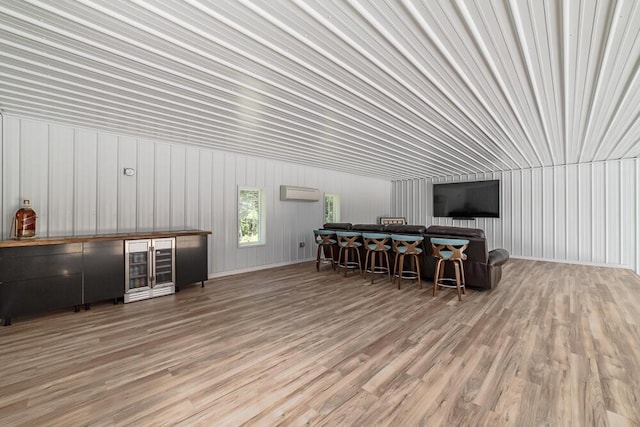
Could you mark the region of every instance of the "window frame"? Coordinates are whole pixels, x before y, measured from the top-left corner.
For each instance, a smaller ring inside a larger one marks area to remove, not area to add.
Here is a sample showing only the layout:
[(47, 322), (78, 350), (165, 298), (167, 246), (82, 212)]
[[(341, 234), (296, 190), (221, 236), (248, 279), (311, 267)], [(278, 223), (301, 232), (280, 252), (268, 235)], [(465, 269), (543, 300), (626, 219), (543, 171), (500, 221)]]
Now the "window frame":
[[(266, 245), (266, 204), (265, 189), (261, 187), (238, 186), (237, 194), (236, 213), (237, 225), (236, 229), (237, 233), (237, 240), (238, 248), (243, 248), (261, 246)], [(241, 214), (241, 193), (244, 191), (258, 191), (258, 204), (259, 202), (258, 211), (258, 241), (246, 242), (241, 241), (242, 234), (241, 233), (241, 225), (242, 221)]]

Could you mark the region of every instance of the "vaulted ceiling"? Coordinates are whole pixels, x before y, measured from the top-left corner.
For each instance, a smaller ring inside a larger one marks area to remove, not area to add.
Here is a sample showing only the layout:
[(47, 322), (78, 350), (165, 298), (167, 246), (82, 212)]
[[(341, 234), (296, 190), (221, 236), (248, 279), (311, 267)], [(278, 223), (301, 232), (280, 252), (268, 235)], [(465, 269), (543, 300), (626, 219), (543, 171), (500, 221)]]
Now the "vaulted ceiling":
[(630, 0), (369, 0), (281, 0), (146, 0), (5, 0), (0, 3), (0, 107), (5, 113), (285, 160), (389, 179), (450, 175), (635, 157), (640, 156), (640, 1)]

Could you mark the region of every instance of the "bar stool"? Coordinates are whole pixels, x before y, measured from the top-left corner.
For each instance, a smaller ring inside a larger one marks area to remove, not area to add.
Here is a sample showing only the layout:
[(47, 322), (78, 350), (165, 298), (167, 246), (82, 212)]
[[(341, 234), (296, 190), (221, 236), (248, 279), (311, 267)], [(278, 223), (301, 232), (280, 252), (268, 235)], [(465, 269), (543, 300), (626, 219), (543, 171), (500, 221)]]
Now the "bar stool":
[[(356, 265), (358, 267), (361, 275), (362, 275), (362, 270), (359, 249), (362, 245), (361, 238), (362, 234), (360, 232), (346, 231), (336, 231), (339, 249), (338, 264), (339, 269), (341, 267), (345, 269), (344, 274), (345, 278), (349, 269), (355, 269)], [(353, 258), (354, 256), (357, 261), (349, 261), (349, 254)], [(344, 252), (344, 261), (342, 265), (340, 263)]]
[[(316, 261), (316, 270), (319, 272), (320, 263), (331, 263), (331, 268), (335, 271), (334, 246), (337, 242), (335, 232), (330, 230), (313, 230), (315, 240), (318, 245)], [(326, 256), (328, 251), (331, 257), (329, 260)]]
[[(422, 287), (419, 256), (424, 250), (420, 247), (425, 237), (414, 235), (395, 235), (391, 235), (393, 249), (396, 254), (394, 265), (394, 275), (393, 282), (398, 277), (398, 289), (401, 288), (402, 279), (418, 280), (421, 288)], [(405, 256), (409, 255), (411, 270), (404, 270)]]
[[(388, 252), (391, 247), (388, 243), (391, 235), (382, 233), (363, 233), (362, 236), (364, 241), (364, 245), (366, 249), (365, 266), (365, 274), (370, 271), (371, 275), (371, 284), (374, 283), (375, 274), (388, 274), (390, 281), (391, 279), (391, 270)], [(376, 267), (376, 255), (378, 255), (379, 261), (379, 265)], [(386, 266), (382, 266), (383, 256), (386, 262)], [(370, 269), (367, 269), (370, 260), (371, 262)]]
[[(430, 238), (433, 251), (433, 256), (437, 258), (437, 262), (434, 277), (434, 285), (433, 294), (435, 297), (438, 287), (456, 288), (459, 302), (462, 300), (462, 294), (466, 294), (464, 269), (463, 262), (467, 258), (464, 252), (469, 243), (469, 240), (463, 239)], [(445, 262), (452, 262), (454, 267), (455, 274), (455, 278), (444, 278)]]

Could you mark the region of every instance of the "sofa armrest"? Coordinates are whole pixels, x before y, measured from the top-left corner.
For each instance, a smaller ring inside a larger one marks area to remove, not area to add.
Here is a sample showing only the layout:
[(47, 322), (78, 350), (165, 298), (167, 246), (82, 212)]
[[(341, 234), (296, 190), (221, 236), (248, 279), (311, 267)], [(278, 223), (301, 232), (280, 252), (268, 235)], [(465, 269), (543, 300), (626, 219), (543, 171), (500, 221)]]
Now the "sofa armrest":
[(488, 265), (492, 267), (496, 266), (500, 266), (504, 264), (508, 261), (509, 257), (509, 252), (504, 249), (495, 249), (489, 252), (488, 261)]

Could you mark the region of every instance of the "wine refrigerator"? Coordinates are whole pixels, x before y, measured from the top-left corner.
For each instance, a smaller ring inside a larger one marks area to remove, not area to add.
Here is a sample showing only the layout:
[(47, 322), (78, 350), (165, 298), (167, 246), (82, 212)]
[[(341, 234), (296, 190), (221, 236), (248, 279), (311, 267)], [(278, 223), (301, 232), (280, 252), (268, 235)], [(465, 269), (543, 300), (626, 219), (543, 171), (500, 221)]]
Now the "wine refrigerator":
[(153, 239), (131, 240), (125, 241), (125, 291), (124, 302), (127, 303), (175, 293), (175, 238), (162, 238), (160, 239)]

